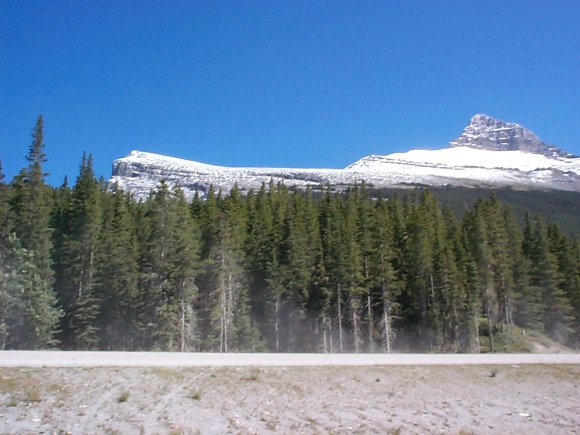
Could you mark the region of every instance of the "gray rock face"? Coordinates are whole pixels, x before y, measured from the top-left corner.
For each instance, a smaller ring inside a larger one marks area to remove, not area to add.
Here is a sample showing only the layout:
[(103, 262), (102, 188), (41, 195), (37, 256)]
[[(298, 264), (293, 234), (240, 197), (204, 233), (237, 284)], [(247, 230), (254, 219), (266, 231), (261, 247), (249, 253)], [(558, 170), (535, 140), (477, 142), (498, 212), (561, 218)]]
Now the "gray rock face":
[(490, 150), (495, 151), (513, 151), (518, 150), (530, 153), (542, 154), (548, 157), (574, 157), (574, 156), (561, 150), (556, 147), (545, 143), (531, 131), (524, 127), (516, 123), (509, 123), (496, 119), (484, 114), (477, 114), (472, 117), (470, 122), (459, 137), (449, 143), (449, 147), (466, 147)]

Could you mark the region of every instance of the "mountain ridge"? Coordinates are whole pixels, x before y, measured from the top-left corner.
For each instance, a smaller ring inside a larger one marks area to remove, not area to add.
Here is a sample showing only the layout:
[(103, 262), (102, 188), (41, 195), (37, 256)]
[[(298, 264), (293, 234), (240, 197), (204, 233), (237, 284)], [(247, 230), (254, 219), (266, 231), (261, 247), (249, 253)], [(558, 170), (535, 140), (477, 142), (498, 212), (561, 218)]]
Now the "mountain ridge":
[(483, 114), (474, 115), (461, 135), (450, 142), (448, 148), (436, 150), (414, 150), (386, 155), (371, 155), (363, 158), (342, 169), (242, 167), (223, 167), (152, 153), (134, 151), (128, 156), (114, 161), (111, 182), (141, 198), (145, 198), (162, 179), (170, 185), (179, 185), (190, 199), (196, 194), (203, 197), (211, 187), (228, 191), (236, 184), (242, 192), (259, 189), (263, 183), (281, 182), (292, 188), (303, 189), (308, 187), (315, 189), (330, 186), (339, 190), (363, 181), (375, 188), (424, 185), (431, 186), (445, 186), (559, 190), (580, 191), (580, 159), (555, 147), (542, 142), (534, 133), (518, 124), (504, 122)]

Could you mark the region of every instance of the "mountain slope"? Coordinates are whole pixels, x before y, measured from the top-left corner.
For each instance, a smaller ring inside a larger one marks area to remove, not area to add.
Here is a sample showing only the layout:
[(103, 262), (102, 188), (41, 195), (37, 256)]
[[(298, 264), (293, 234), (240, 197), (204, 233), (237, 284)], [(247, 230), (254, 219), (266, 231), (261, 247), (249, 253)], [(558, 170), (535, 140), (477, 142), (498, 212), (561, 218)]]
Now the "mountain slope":
[(196, 192), (203, 196), (212, 184), (217, 189), (228, 191), (236, 184), (244, 191), (259, 189), (262, 183), (281, 182), (291, 188), (303, 189), (309, 186), (314, 189), (329, 185), (338, 190), (363, 181), (375, 188), (421, 185), (438, 186), (485, 187), (489, 188), (508, 187), (520, 189), (548, 189), (580, 191), (580, 159), (542, 142), (532, 133), (517, 124), (509, 124), (484, 115), (475, 115), (460, 137), (450, 143), (450, 148), (435, 150), (415, 150), (383, 156), (367, 156), (343, 169), (266, 168), (222, 167), (151, 153), (134, 151), (128, 156), (114, 162), (111, 183), (116, 183), (122, 188), (132, 192), (138, 197), (145, 197), (162, 179), (171, 185), (180, 185), (190, 199)]

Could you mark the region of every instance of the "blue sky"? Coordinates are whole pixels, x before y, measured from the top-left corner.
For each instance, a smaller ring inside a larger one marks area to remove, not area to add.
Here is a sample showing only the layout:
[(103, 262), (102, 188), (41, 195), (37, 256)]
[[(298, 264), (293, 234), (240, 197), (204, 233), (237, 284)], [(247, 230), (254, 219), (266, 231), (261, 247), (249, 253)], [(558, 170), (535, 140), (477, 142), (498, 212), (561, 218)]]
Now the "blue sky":
[(146, 1), (98, 0), (76, 1), (0, 0), (0, 158), (8, 180), (24, 166), (32, 128), (39, 113), (44, 115), (48, 181), (58, 186), (66, 173), (75, 180), (83, 151), (94, 153), (96, 174), (109, 178), (112, 162), (136, 148), (219, 165), (341, 168), (368, 154), (384, 154), (416, 148), (441, 148), (460, 133), (474, 113), (484, 113), (529, 127), (545, 141), (580, 155), (580, 1), (394, 1)]

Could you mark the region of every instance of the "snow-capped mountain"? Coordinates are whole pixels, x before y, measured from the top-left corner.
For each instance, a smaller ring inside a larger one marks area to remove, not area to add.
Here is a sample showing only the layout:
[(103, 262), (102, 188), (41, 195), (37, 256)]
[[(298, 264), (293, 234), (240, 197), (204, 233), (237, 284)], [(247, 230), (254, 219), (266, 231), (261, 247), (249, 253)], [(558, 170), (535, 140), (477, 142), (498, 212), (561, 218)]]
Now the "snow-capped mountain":
[(561, 150), (556, 147), (542, 142), (533, 132), (518, 124), (514, 123), (507, 123), (484, 114), (477, 114), (472, 117), (469, 124), (460, 136), (449, 143), (449, 147), (466, 147), (490, 150), (495, 151), (512, 151), (519, 150), (528, 153), (533, 153), (542, 154), (548, 157), (574, 157), (574, 156)]
[(546, 144), (530, 131), (519, 125), (494, 119), (486, 115), (475, 115), (460, 136), (449, 144), (449, 148), (437, 150), (418, 150), (381, 156), (368, 156), (342, 169), (260, 168), (215, 166), (147, 152), (133, 151), (129, 156), (116, 160), (113, 164), (113, 175), (110, 181), (143, 199), (163, 179), (170, 185), (180, 185), (190, 199), (196, 192), (203, 197), (211, 185), (217, 190), (229, 191), (236, 183), (242, 191), (261, 188), (262, 183), (282, 182), (289, 187), (301, 189), (311, 186), (314, 190), (328, 184), (339, 190), (363, 181), (374, 187), (395, 187), (419, 185), (440, 186), (491, 187), (510, 187), (522, 189), (550, 189), (580, 191), (580, 158), (572, 156), (557, 148)]

